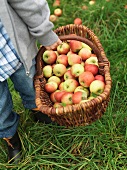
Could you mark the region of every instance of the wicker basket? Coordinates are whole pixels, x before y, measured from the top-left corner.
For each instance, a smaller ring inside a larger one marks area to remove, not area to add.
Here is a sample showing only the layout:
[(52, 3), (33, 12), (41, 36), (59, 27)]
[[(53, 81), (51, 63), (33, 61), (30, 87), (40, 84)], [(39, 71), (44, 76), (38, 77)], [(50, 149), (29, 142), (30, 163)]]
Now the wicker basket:
[[(70, 39), (78, 40), (83, 42), (90, 46), (95, 54), (97, 55), (99, 63), (99, 73), (105, 76), (105, 87), (104, 92), (95, 98), (87, 102), (82, 103), (58, 108), (54, 108), (52, 103), (48, 94), (44, 89), (44, 86), (46, 82), (45, 78), (43, 77), (42, 70), (44, 64), (42, 60), (42, 54), (44, 53), (45, 49), (44, 47), (41, 47), (37, 55), (36, 60), (37, 61), (36, 66), (36, 73), (34, 81), (35, 88), (36, 94), (36, 104), (39, 110), (44, 113), (51, 117), (51, 119), (60, 125), (68, 127), (71, 126), (86, 126), (100, 118), (106, 110), (109, 101), (110, 95), (111, 86), (110, 65), (102, 46), (99, 40), (92, 31), (85, 26), (79, 25), (81, 26), (71, 24), (71, 25), (62, 26), (55, 30), (55, 31), (62, 41), (66, 41)], [(76, 34), (76, 36), (71, 36), (68, 34)]]

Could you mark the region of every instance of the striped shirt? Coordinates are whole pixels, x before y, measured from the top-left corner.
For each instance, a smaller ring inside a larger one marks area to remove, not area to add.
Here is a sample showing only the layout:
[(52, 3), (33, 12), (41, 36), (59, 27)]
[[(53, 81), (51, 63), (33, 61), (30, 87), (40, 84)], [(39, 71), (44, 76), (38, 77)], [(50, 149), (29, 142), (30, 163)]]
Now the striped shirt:
[(22, 64), (19, 59), (19, 57), (9, 37), (6, 31), (4, 26), (1, 21), (1, 18), (0, 21), (0, 80), (1, 82), (5, 80), (11, 76)]

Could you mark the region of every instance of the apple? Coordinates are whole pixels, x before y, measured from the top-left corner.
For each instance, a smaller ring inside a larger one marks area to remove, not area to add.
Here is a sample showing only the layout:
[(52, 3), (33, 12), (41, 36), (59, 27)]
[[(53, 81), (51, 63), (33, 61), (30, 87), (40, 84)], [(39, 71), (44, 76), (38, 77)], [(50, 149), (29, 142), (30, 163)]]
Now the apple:
[(56, 60), (56, 63), (59, 64), (64, 64), (67, 68), (68, 64), (68, 56), (64, 54), (62, 54), (58, 56)]
[(62, 10), (60, 8), (56, 8), (54, 11), (54, 15), (57, 15), (55, 16), (60, 17), (62, 14)]
[(63, 87), (65, 91), (70, 92), (74, 92), (75, 88), (79, 85), (78, 81), (74, 79), (68, 79), (64, 81)]
[(67, 54), (68, 57), (70, 54), (76, 54), (70, 50)]
[(70, 49), (70, 45), (66, 42), (63, 42), (63, 43), (57, 46), (57, 52), (60, 54), (67, 54), (68, 53)]
[(75, 90), (74, 93), (78, 91), (84, 91), (82, 92), (86, 93), (87, 97), (89, 96), (89, 92), (88, 88), (86, 88), (82, 86), (78, 86)]
[(43, 70), (43, 73), (44, 77), (48, 78), (52, 76), (52, 66), (50, 65), (46, 65), (45, 67), (44, 65), (42, 72)]
[(53, 82), (47, 82), (44, 87), (46, 91), (46, 92), (51, 93), (57, 90), (58, 86), (56, 82), (52, 81)]
[(57, 91), (54, 95), (54, 97), (57, 102), (61, 102), (61, 100), (62, 96), (67, 92), (64, 90), (60, 91)]
[(72, 99), (73, 93), (69, 92), (67, 92), (62, 96), (61, 101), (61, 103), (66, 106), (67, 105), (72, 105), (73, 104)]
[(73, 104), (79, 104), (82, 100), (86, 100), (87, 98), (87, 96), (85, 92), (81, 91), (78, 91), (74, 93), (72, 97), (72, 100)]
[(57, 17), (56, 15), (52, 14), (51, 16), (50, 14), (49, 20), (52, 22), (56, 22), (58, 18)]
[(105, 83), (100, 80), (94, 80), (90, 85), (89, 89), (90, 87), (90, 92), (96, 94), (97, 95), (101, 94), (104, 90), (105, 86)]
[(91, 71), (89, 72), (93, 73), (94, 76), (98, 73), (99, 69), (97, 65), (93, 64), (86, 64), (84, 67), (85, 71)]
[(80, 74), (84, 72), (84, 67), (80, 64), (74, 64), (73, 66), (72, 64), (71, 71), (71, 72), (74, 77), (78, 77)]
[(64, 75), (64, 80), (71, 79), (75, 79), (75, 76), (73, 76), (70, 69), (66, 71)]
[(84, 87), (80, 85), (77, 87), (76, 88), (74, 91), (75, 92), (79, 91), (84, 89)]
[(83, 72), (82, 74), (80, 74), (78, 78), (79, 80), (80, 85), (84, 87), (89, 87), (92, 82), (93, 80), (94, 82), (94, 76), (91, 72), (87, 71)]
[(74, 52), (78, 52), (82, 47), (82, 42), (80, 41), (75, 40), (71, 40), (69, 44), (70, 46), (71, 51)]
[(82, 66), (85, 66), (85, 62), (83, 60), (81, 63)]
[(55, 0), (53, 4), (54, 8), (56, 6), (60, 6), (60, 0)]
[(58, 87), (58, 89), (62, 91), (63, 90), (64, 90), (63, 84), (65, 83), (63, 82), (61, 82)]
[(54, 94), (58, 91), (60, 90), (57, 90), (53, 92), (50, 94), (50, 99), (54, 104), (56, 101), (56, 100), (54, 96)]
[(79, 25), (83, 24), (82, 23), (82, 20), (79, 18), (75, 18), (74, 20), (74, 24)]
[(62, 103), (57, 102), (55, 103), (54, 103), (53, 107), (56, 108), (58, 108), (63, 107)]
[[(125, 5), (124, 8), (127, 9), (127, 5)], [(108, 2), (109, 0), (106, 1)]]
[(52, 50), (47, 50), (44, 52), (42, 58), (43, 56), (43, 61), (48, 64), (54, 64), (56, 61), (57, 57), (56, 53)]
[(53, 52), (55, 52), (58, 58), (59, 54), (57, 50)]
[(79, 57), (80, 55), (83, 61), (84, 61), (89, 58), (91, 57), (91, 50), (87, 48), (82, 48), (78, 53)]
[(97, 57), (96, 54), (92, 53), (91, 52), (91, 57)]
[(56, 82), (59, 87), (60, 82), (61, 84), (61, 79), (58, 77), (53, 75), (53, 76), (50, 77), (47, 81), (47, 82), (51, 82), (52, 81)]
[(105, 79), (103, 75), (98, 74), (95, 76), (95, 80), (100, 80), (104, 82), (105, 82)]
[(82, 8), (83, 10), (87, 10), (89, 8), (85, 5), (83, 5)]
[(96, 3), (94, 2), (96, 1), (93, 0), (89, 1), (90, 6), (91, 5), (94, 5)]
[(94, 64), (98, 66), (98, 61), (97, 57), (91, 56), (90, 58), (86, 59), (85, 64), (85, 65), (88, 64)]
[(82, 47), (85, 48), (90, 49), (88, 50), (92, 51), (91, 47), (85, 43), (82, 42)]
[(63, 76), (66, 71), (66, 66), (62, 64), (55, 64), (55, 66), (53, 68), (53, 72), (56, 76), (61, 77)]
[(71, 66), (77, 63), (80, 64), (81, 64), (82, 60), (82, 59), (79, 55), (75, 54), (70, 54), (68, 57), (68, 64)]

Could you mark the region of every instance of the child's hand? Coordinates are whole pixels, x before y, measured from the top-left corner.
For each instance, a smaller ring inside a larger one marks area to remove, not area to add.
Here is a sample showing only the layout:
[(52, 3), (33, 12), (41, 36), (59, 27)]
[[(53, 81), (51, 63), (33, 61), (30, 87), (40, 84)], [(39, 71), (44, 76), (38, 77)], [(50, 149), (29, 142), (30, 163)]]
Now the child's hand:
[(49, 46), (45, 46), (46, 49), (49, 50), (55, 50), (56, 49), (58, 45), (62, 44), (62, 42), (59, 38), (58, 41), (53, 44)]

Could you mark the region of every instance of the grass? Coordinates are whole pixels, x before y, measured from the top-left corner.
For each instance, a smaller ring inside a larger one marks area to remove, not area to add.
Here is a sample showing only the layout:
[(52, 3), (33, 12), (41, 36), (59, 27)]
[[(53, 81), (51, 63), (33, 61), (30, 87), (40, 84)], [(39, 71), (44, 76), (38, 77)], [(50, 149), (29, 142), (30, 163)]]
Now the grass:
[[(79, 170), (127, 170), (127, 163), (126, 159), (127, 155), (127, 104), (127, 42), (127, 9), (123, 9), (126, 4), (126, 0), (113, 0), (108, 2), (104, 0), (97, 0), (95, 5), (91, 6), (89, 5), (88, 0), (79, 1), (79, 0), (69, 0), (69, 4), (67, 0), (61, 0), (61, 9), (63, 10), (63, 14), (55, 24), (55, 28), (64, 25), (72, 23), (75, 17), (79, 17), (83, 20), (83, 24), (91, 29), (99, 38), (103, 46), (108, 59), (109, 59), (111, 66), (112, 87), (111, 94), (111, 98), (109, 104), (105, 113), (100, 120), (97, 121), (86, 127), (67, 128), (54, 125), (47, 125), (39, 123), (35, 123), (31, 114), (28, 110), (25, 110), (21, 103), (21, 100), (18, 94), (14, 89), (12, 82), (9, 79), (9, 87), (13, 97), (14, 106), (14, 110), (19, 113), (21, 118), (18, 130), (19, 132), (23, 147), (23, 157), (21, 163), (18, 165), (10, 165), (7, 163), (7, 151), (2, 139), (0, 141), (0, 169), (4, 170), (8, 169), (17, 170)], [(52, 5), (54, 1), (52, 0), (48, 0), (49, 5), (52, 13), (55, 8)], [(88, 5), (88, 10), (83, 10), (80, 8), (84, 5)]]

